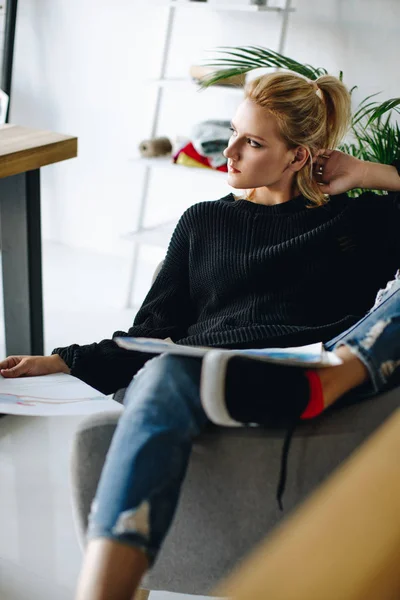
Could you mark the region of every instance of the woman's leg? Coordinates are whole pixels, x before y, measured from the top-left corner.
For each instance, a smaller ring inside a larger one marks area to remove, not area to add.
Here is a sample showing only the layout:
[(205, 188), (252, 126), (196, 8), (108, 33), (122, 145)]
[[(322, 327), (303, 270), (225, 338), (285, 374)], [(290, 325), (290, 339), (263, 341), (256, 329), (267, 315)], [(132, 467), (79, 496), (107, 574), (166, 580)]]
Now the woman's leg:
[(366, 316), (349, 329), (325, 344), (326, 349), (337, 353), (343, 360), (343, 365), (318, 369), (306, 369), (302, 367), (272, 364), (250, 357), (239, 356), (225, 351), (217, 350), (208, 353), (203, 360), (201, 387), (201, 398), (206, 413), (210, 420), (219, 425), (234, 426), (251, 423), (270, 426), (292, 424), (301, 419), (314, 418), (326, 408), (344, 396), (348, 399), (362, 399), (400, 384), (400, 272), (378, 295), (376, 303)]
[(400, 384), (400, 271), (396, 271), (395, 280), (388, 282), (386, 288), (378, 293), (376, 301), (374, 305), (364, 318), (346, 331), (325, 344), (325, 348), (336, 353), (345, 360), (342, 366), (319, 370), (319, 375), (326, 388), (329, 399), (326, 405), (331, 404), (345, 393), (357, 387), (356, 395), (360, 397), (368, 397)]
[(141, 580), (149, 565), (148, 560), (143, 551), (106, 538), (98, 538), (89, 541), (85, 552), (84, 561), (79, 580), (76, 598), (80, 600), (86, 599), (107, 600), (124, 598), (131, 600), (135, 599), (135, 592), (131, 593), (131, 590), (137, 590)]
[(389, 281), (385, 289), (379, 291), (374, 305), (364, 318), (335, 338), (324, 344), (326, 349), (334, 352), (342, 359), (343, 363), (336, 367), (317, 369), (322, 388), (325, 409), (351, 391), (352, 397), (359, 399), (374, 395), (385, 389), (400, 383), (400, 271), (396, 272), (395, 279)]
[(321, 384), (322, 400), (324, 409), (330, 406), (347, 393), (365, 383), (369, 380), (369, 373), (363, 362), (346, 346), (342, 345), (333, 351), (342, 359), (342, 364), (338, 366), (316, 369)]
[(150, 360), (136, 375), (127, 390), (124, 403), (125, 409), (121, 416), (107, 456), (89, 518), (87, 537), (88, 541), (76, 596), (76, 600), (130, 600), (146, 569), (151, 566), (172, 521), (189, 458), (193, 438), (200, 433), (207, 421), (199, 396), (201, 359), (162, 355)]

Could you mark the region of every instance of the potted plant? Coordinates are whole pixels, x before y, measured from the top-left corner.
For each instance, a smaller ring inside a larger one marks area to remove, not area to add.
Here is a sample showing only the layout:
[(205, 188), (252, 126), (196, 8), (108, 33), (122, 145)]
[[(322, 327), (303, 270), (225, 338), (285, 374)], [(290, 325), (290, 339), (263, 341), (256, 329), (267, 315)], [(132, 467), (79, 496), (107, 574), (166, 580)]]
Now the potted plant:
[[(359, 104), (352, 116), (349, 136), (339, 149), (360, 159), (387, 164), (400, 159), (400, 127), (394, 117), (400, 113), (400, 98), (394, 98), (381, 102), (376, 101), (377, 92), (364, 98)], [(307, 64), (303, 64), (278, 52), (259, 46), (245, 46), (241, 47), (221, 47), (215, 50), (222, 56), (204, 65), (218, 69), (200, 81), (203, 88), (219, 83), (226, 78), (245, 74), (255, 69), (276, 68), (289, 70), (304, 76), (310, 80), (314, 80), (329, 72), (324, 68), (317, 68)], [(353, 190), (348, 193), (353, 196), (359, 194), (361, 190)], [(343, 80), (343, 71), (339, 72), (339, 79)], [(354, 86), (350, 90), (351, 94), (358, 86)], [(385, 192), (372, 190), (380, 194)]]

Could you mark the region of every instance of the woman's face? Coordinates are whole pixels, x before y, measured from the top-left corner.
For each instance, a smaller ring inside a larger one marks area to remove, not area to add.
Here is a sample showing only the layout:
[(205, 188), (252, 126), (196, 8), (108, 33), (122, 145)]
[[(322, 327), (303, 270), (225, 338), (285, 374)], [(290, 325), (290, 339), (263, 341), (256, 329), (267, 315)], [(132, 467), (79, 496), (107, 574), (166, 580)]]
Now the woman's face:
[(289, 167), (296, 153), (294, 149), (289, 150), (279, 133), (275, 117), (265, 109), (257, 105), (252, 101), (246, 98), (239, 106), (232, 122), (232, 134), (228, 146), (224, 152), (224, 156), (228, 159), (228, 182), (232, 187), (242, 189), (265, 187), (272, 189), (279, 189), (288, 185), (292, 180), (294, 173)]

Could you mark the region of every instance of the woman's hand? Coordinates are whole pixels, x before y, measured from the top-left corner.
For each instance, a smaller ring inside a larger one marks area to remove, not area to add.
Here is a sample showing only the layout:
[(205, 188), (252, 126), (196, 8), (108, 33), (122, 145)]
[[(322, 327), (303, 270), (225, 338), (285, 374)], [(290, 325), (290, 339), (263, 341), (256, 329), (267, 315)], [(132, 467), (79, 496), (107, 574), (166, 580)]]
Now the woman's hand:
[(358, 187), (363, 187), (367, 169), (369, 163), (337, 150), (323, 149), (318, 151), (313, 160), (313, 165), (314, 177), (320, 187), (322, 193), (332, 195), (339, 194)]
[(0, 373), (5, 378), (15, 378), (25, 376), (38, 376), (63, 372), (64, 373), (70, 373), (70, 369), (58, 354), (55, 354), (51, 356), (10, 356), (0, 362)]

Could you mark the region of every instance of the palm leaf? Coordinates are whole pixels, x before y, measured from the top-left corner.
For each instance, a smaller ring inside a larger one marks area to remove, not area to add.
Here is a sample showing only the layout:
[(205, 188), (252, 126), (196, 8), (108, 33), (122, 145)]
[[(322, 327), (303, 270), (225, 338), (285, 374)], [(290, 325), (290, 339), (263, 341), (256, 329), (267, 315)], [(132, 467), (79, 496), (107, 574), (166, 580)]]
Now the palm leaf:
[(374, 121), (380, 118), (384, 114), (388, 111), (393, 110), (400, 114), (399, 105), (400, 107), (400, 98), (394, 98), (387, 100), (382, 103), (370, 111), (369, 119), (367, 125), (371, 124)]
[[(205, 78), (200, 84), (204, 87), (208, 87), (232, 75), (241, 75), (250, 71), (256, 68), (282, 68), (293, 71), (310, 79), (314, 80), (321, 75), (327, 73), (326, 69), (322, 68), (316, 68), (310, 65), (300, 63), (293, 59), (271, 50), (262, 47), (254, 46), (232, 47), (223, 46), (217, 48), (216, 52), (223, 55), (222, 57), (207, 63), (203, 66), (214, 67), (222, 67), (222, 69)], [(230, 65), (230, 69), (225, 68)]]
[(361, 130), (358, 134), (359, 143), (363, 143), (367, 149), (367, 160), (384, 164), (390, 164), (398, 158), (400, 151), (400, 129), (397, 123), (394, 126), (391, 122), (391, 116), (389, 113), (384, 121), (382, 117), (375, 122), (367, 129)]
[(231, 68), (229, 69), (224, 69), (220, 71), (204, 76), (199, 83), (200, 89), (202, 88), (205, 89), (211, 86), (219, 83), (223, 80), (233, 76), (243, 75), (253, 69), (245, 68)]
[(358, 109), (353, 116), (352, 123), (353, 127), (360, 123), (363, 119), (367, 119), (364, 126), (367, 127), (386, 113), (392, 110), (400, 114), (400, 98), (393, 98), (380, 103), (375, 101), (367, 102), (370, 98), (377, 95), (382, 92), (378, 92), (369, 96), (362, 101), (359, 106)]
[(377, 101), (369, 102), (367, 101), (381, 93), (382, 92), (378, 92), (369, 95), (360, 102), (356, 111), (353, 115), (352, 120), (352, 126), (356, 125), (368, 114), (368, 110), (372, 107), (377, 105)]

